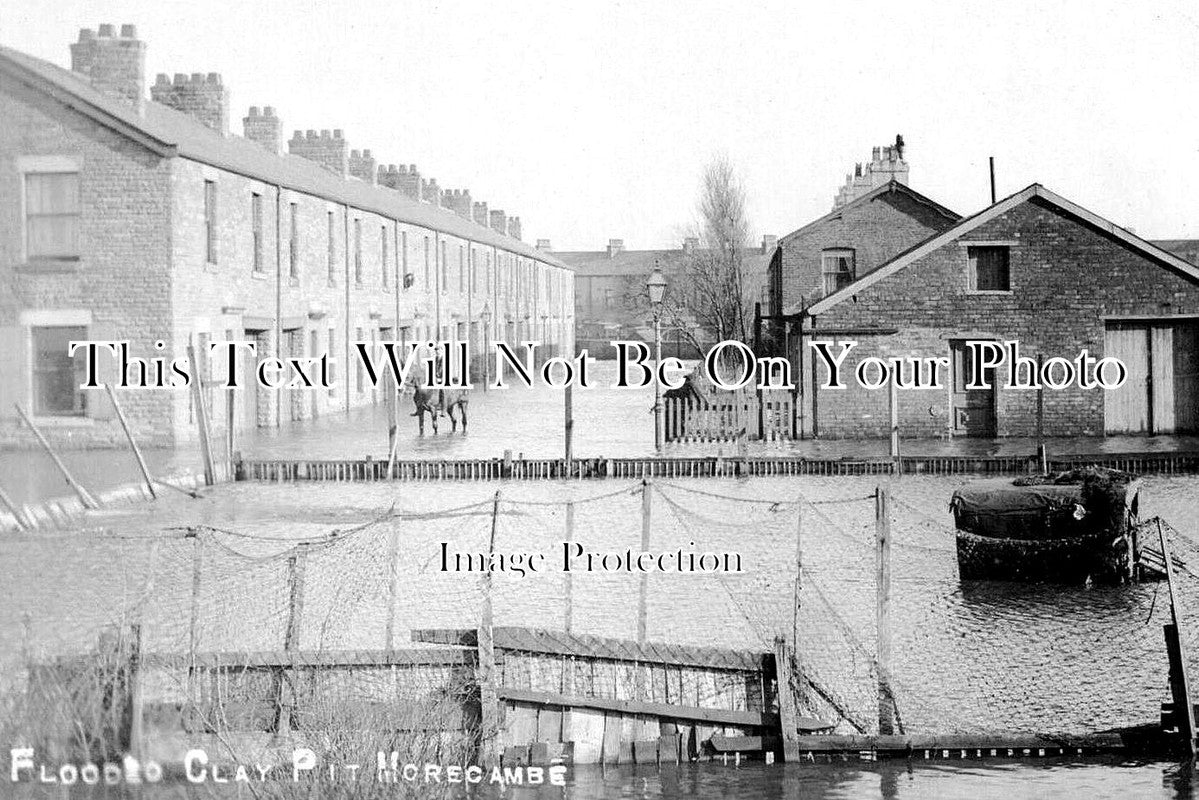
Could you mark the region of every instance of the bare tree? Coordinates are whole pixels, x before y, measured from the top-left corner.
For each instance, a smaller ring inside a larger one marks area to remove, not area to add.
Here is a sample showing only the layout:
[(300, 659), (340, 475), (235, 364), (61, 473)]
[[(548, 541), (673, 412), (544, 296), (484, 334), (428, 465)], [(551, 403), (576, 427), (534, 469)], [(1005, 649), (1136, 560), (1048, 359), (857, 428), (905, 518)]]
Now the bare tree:
[(713, 343), (728, 339), (750, 340), (752, 322), (752, 293), (747, 281), (744, 260), (749, 242), (749, 230), (744, 187), (731, 161), (723, 154), (715, 156), (704, 168), (697, 208), (698, 218), (692, 227), (692, 236), (699, 245), (684, 251), (679, 274), (673, 280), (664, 311), (671, 323), (678, 325), (694, 346), (701, 350)]

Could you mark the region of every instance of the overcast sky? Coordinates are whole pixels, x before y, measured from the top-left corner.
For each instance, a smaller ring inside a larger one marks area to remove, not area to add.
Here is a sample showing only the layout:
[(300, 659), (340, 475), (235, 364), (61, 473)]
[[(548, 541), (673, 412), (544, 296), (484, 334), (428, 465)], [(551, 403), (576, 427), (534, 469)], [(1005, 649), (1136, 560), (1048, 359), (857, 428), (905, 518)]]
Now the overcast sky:
[(987, 156), (995, 156), (1000, 197), (1036, 181), (1147, 238), (1199, 238), (1199, 88), (1199, 6), (1192, 0), (1133, 2), (839, 2), (835, 3), (735, 2), (364, 2), (244, 0), (232, 2), (4, 0), (0, 8), (0, 42), (66, 66), (80, 27), (134, 22), (147, 45), (148, 83), (157, 72), (220, 72), (231, 93), (234, 132), (249, 105), (275, 105), (286, 130), (343, 127), (352, 148), (370, 148), (381, 162), (414, 163), (444, 188), (469, 188), (475, 198), (522, 217), (525, 239), (550, 238), (556, 249), (601, 249), (609, 238), (623, 238), (629, 248), (672, 246), (694, 214), (699, 173), (715, 152), (725, 151), (743, 175), (755, 234), (784, 234), (828, 211), (846, 172), (903, 133), (913, 187), (965, 215), (988, 203)]

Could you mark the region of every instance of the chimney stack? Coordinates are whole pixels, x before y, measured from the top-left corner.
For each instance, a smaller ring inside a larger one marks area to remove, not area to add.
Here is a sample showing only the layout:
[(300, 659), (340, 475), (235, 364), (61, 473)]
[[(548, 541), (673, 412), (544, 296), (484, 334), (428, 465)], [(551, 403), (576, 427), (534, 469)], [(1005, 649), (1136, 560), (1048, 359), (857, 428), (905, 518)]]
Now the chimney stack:
[(875, 189), (893, 181), (904, 185), (908, 185), (909, 167), (904, 158), (904, 144), (902, 135), (897, 135), (895, 144), (872, 148), (872, 158), (868, 164), (856, 163), (853, 175), (846, 175), (846, 181), (835, 197), (834, 210)]
[(469, 220), (472, 219), (472, 202), (469, 190), (460, 190), (457, 189), (445, 192), (444, 197), (446, 207), (465, 219)]
[(160, 73), (151, 89), (151, 100), (187, 114), (224, 136), (229, 133), (229, 99), (219, 73), (193, 73), (190, 77), (182, 73), (175, 73), (173, 82), (168, 75)]
[(502, 234), (507, 234), (507, 216), (503, 210), (491, 210), (489, 213), (490, 227), (494, 230)]
[(110, 24), (101, 24), (98, 33), (90, 29), (80, 29), (78, 41), (70, 45), (71, 61), (71, 70), (87, 78), (97, 90), (125, 101), (132, 105), (140, 112), (144, 104), (145, 86), (145, 43), (138, 39), (135, 26), (128, 24), (121, 25), (119, 37), (114, 35), (114, 26)]
[(368, 184), (374, 185), (376, 181), (376, 161), (372, 156), (370, 149), (361, 150), (351, 150), (347, 163), (347, 167), (349, 175), (357, 178)]
[(610, 239), (607, 248), (607, 253), (610, 259), (624, 250), (624, 244), (623, 239)]
[(442, 206), (442, 193), (435, 178), (431, 178), (421, 182), (420, 199), (436, 206)]
[(475, 223), (485, 227), (489, 226), (490, 222), (490, 216), (487, 202), (482, 201), (472, 203), (472, 211), (473, 219)]
[(777, 236), (773, 235), (763, 235), (762, 240), (762, 254), (767, 255), (771, 255), (777, 246)]
[(695, 253), (698, 248), (699, 242), (698, 237), (686, 237), (684, 239), (682, 249), (684, 254), (688, 254), (689, 255)]
[(507, 232), (510, 237), (519, 240), (521, 239), (521, 224), (519, 216), (513, 216), (508, 219), (507, 226)]
[(281, 121), (275, 114), (274, 107), (265, 106), (260, 114), (258, 106), (250, 106), (248, 116), (243, 118), (243, 134), (245, 138), (255, 142), (274, 154), (279, 154), (282, 150), (282, 134)]
[(536, 240), (536, 249), (545, 252), (552, 252), (551, 240), (549, 239), (542, 238)]
[(319, 136), (315, 130), (308, 130), (301, 136), (301, 131), (296, 130), (288, 144), (290, 154), (302, 157), (314, 162), (343, 178), (348, 174), (348, 146), (341, 129), (330, 130), (322, 129)]

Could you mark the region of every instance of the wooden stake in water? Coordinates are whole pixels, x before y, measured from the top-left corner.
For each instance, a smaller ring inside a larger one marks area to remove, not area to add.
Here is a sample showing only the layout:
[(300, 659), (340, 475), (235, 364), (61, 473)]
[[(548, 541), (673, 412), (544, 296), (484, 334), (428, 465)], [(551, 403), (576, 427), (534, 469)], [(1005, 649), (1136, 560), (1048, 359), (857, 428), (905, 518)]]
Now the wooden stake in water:
[[(569, 634), (572, 629), (573, 573), (566, 570), (563, 574), (565, 583), (564, 590), (564, 630)], [(574, 524), (574, 504), (572, 500), (566, 504), (565, 515), (565, 542), (573, 542)]]
[(196, 357), (196, 350), (194, 345), (189, 345), (187, 349), (189, 363), (194, 374), (191, 383), (194, 409), (198, 427), (205, 480), (206, 485), (211, 486), (215, 484), (215, 467), (213, 458), (207, 407), (203, 389), (203, 377), (199, 368), (199, 362)]
[(27, 415), (19, 404), (14, 404), (15, 409), (22, 420), (30, 429), (52, 460), (68, 484), (76, 494), (85, 508), (96, 509), (100, 507), (98, 503), (83, 486), (76, 481), (38, 428)]
[(779, 712), (779, 718), (783, 748), (783, 757), (785, 762), (794, 762), (799, 760), (798, 726), (797, 720), (798, 714), (792, 687), (792, 675), (791, 664), (785, 638), (780, 636), (774, 640), (774, 655)]
[(573, 456), (573, 429), (574, 425), (573, 412), (573, 393), (571, 385), (567, 385), (564, 390), (564, 429), (565, 457), (567, 476), (571, 471)]
[(399, 523), (396, 519), (392, 524), (392, 528), (389, 538), (389, 568), (390, 572), (388, 598), (388, 608), (385, 638), (387, 651), (391, 651), (394, 646), (394, 630), (395, 616), (398, 592), (399, 572), (398, 562), (399, 546)]
[[(1171, 685), (1175, 718), (1178, 722), (1179, 733), (1183, 737), (1192, 759), (1196, 754), (1196, 728), (1194, 708), (1189, 687), (1189, 679), (1186, 650), (1179, 624), (1179, 613), (1173, 571), (1172, 558), (1160, 519), (1157, 520), (1157, 527), (1170, 598), (1171, 624), (1167, 626), (1166, 635), (1168, 650), (1172, 645), (1175, 652), (1171, 656), (1171, 672), (1177, 675), (1171, 675)], [(1177, 678), (1177, 683), (1172, 679)]]
[(879, 735), (890, 735), (894, 733), (895, 712), (890, 683), (890, 656), (891, 644), (889, 611), (891, 588), (891, 574), (890, 555), (891, 543), (889, 490), (881, 485), (876, 488), (876, 573), (877, 595), (876, 599)]
[[(642, 526), (641, 549), (644, 553), (649, 550), (651, 535), (651, 510), (652, 506), (651, 495), (652, 484), (648, 478), (644, 478), (642, 494)], [(645, 643), (647, 636), (647, 607), (648, 573), (642, 572), (640, 579), (637, 625), (637, 643)]]
[[(478, 679), (480, 690), (482, 725), (482, 746), (481, 759), (484, 766), (488, 767), (498, 761), (499, 702), (495, 681), (495, 658), (493, 632), (492, 572), (486, 569), (483, 574), (483, 601), (482, 616), (478, 633)], [(494, 497), (489, 542), (488, 558), (489, 564), (495, 549), (501, 494), (498, 490)]]
[(153, 480), (149, 472), (141, 451), (134, 438), (122, 408), (116, 396), (111, 383), (106, 383), (105, 388), (112, 404), (118, 420), (130, 445), (151, 496), (157, 498)]
[(18, 527), (23, 530), (30, 530), (30, 526), (18, 508), (7, 493), (0, 487), (0, 505), (3, 505), (8, 512), (12, 515)]

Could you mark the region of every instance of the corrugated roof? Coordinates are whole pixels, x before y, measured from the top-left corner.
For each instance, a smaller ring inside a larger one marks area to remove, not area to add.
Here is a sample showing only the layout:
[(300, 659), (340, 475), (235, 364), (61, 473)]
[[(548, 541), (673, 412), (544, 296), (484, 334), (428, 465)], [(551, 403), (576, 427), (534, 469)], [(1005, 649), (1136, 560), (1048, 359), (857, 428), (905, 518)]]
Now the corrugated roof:
[(562, 261), (523, 242), (466, 219), (449, 210), (412, 199), (398, 191), (333, 174), (316, 163), (298, 156), (273, 154), (254, 142), (235, 135), (223, 136), (189, 115), (151, 101), (144, 101), (144, 113), (95, 89), (87, 80), (59, 66), (13, 49), (0, 46), (0, 70), (23, 82), (43, 90), (118, 132), (132, 136), (166, 156), (176, 155), (288, 189), (486, 245), (498, 247), (557, 267), (570, 268)]

